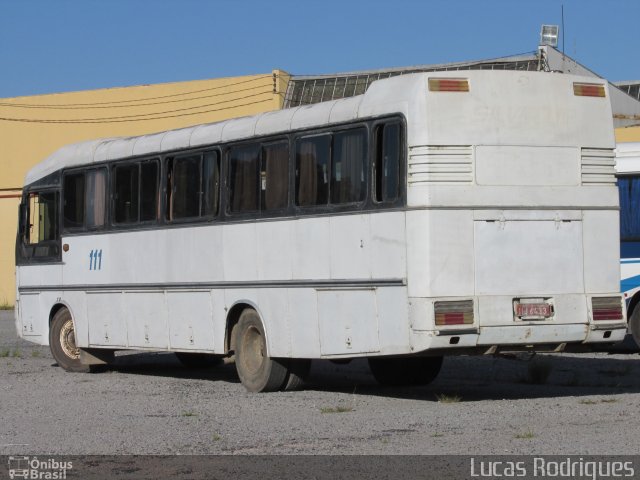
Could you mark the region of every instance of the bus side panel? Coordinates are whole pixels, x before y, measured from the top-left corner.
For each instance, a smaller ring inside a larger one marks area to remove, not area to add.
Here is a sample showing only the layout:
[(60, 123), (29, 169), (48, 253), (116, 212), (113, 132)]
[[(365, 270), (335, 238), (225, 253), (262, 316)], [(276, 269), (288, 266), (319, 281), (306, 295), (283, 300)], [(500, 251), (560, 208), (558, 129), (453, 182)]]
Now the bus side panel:
[(289, 310), (290, 326), (291, 356), (295, 358), (320, 358), (320, 342), (318, 322), (317, 293), (315, 289), (307, 288), (292, 288), (287, 290)]
[(474, 261), (473, 212), (469, 210), (421, 210), (406, 212), (407, 232), (407, 253), (408, 293), (410, 297), (472, 296), (474, 292)]
[(620, 219), (618, 211), (584, 211), (583, 215), (584, 247), (585, 288), (587, 293), (609, 293), (618, 294), (620, 289), (620, 264), (619, 223)]

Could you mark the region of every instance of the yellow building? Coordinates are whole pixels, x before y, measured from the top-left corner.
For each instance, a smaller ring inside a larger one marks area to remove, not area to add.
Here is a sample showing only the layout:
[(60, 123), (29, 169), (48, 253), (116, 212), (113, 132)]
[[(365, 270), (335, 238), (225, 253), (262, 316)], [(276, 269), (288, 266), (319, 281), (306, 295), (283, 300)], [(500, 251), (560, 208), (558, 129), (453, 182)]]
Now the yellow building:
[(268, 74), (97, 90), (0, 99), (0, 305), (13, 305), (15, 297), (15, 241), (17, 226), (19, 197), (26, 171), (64, 145), (95, 138), (140, 135), (281, 109), (289, 77), (286, 72), (275, 70)]
[(640, 125), (630, 127), (622, 128), (615, 129), (616, 143), (631, 142), (640, 142)]

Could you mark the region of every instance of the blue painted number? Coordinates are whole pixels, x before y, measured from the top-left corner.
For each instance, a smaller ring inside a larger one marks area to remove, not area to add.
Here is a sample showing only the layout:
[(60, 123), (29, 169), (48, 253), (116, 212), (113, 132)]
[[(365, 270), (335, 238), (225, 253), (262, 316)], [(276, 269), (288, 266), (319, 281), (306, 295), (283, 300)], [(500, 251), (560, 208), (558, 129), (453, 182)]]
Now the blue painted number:
[(91, 250), (89, 257), (90, 257), (90, 270), (101, 270), (102, 262), (102, 249), (98, 250), (97, 249), (95, 250)]

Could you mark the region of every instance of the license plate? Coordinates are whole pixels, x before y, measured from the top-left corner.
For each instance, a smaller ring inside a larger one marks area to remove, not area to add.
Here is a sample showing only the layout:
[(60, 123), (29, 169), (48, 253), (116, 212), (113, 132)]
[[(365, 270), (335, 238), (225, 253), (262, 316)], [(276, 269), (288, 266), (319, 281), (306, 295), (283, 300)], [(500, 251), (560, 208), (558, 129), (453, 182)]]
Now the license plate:
[(547, 303), (515, 303), (515, 315), (519, 317), (525, 317), (546, 318), (551, 317), (553, 313), (552, 305)]

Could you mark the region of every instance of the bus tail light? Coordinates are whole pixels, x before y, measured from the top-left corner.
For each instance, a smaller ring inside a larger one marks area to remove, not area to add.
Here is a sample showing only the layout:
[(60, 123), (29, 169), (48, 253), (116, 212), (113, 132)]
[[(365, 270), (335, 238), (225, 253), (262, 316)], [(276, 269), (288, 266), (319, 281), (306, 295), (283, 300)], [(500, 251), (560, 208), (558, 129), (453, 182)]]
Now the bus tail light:
[(473, 300), (464, 300), (462, 301), (436, 301), (434, 306), (435, 314), (435, 322), (437, 326), (458, 325), (474, 324)]
[(600, 84), (577, 83), (573, 83), (574, 96), (600, 97), (606, 97), (604, 85)]
[(428, 83), (429, 91), (436, 92), (469, 92), (469, 83), (468, 79), (460, 78), (429, 78)]
[(594, 297), (592, 300), (592, 308), (593, 320), (596, 321), (623, 320), (623, 311), (621, 299), (620, 297)]

